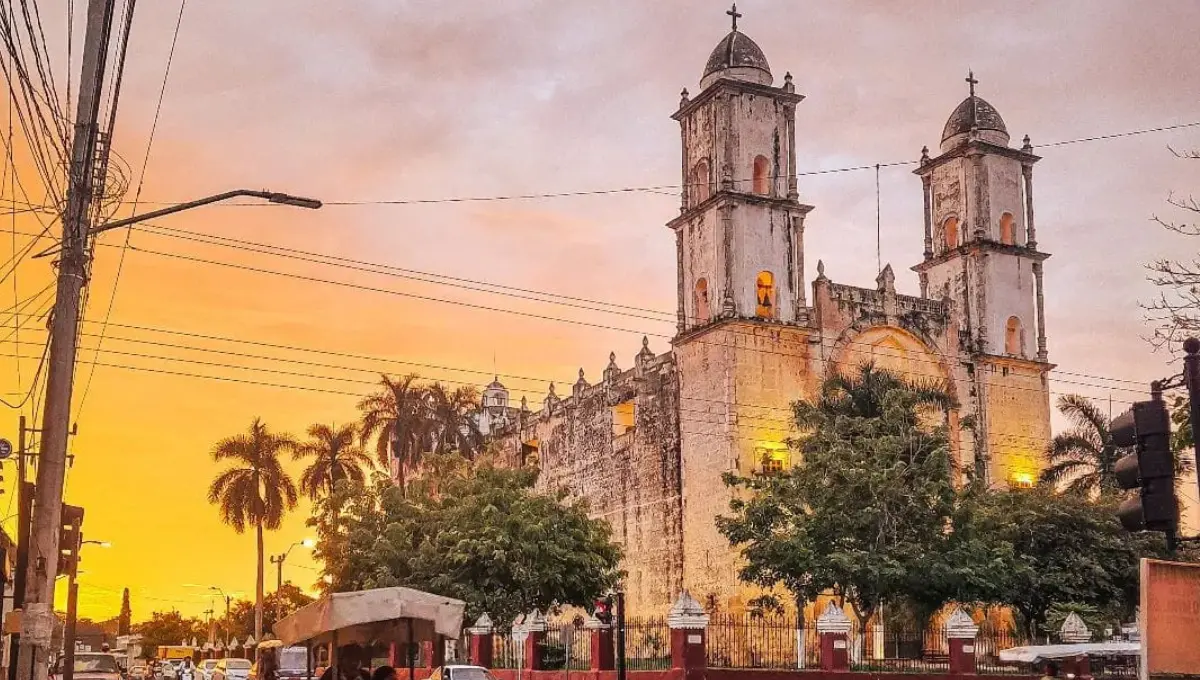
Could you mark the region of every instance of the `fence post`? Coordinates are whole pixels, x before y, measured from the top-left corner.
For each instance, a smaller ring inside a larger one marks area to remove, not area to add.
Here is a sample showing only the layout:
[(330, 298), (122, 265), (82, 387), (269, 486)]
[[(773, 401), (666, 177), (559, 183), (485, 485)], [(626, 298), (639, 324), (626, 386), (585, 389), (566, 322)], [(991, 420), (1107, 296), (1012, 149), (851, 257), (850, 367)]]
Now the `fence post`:
[(590, 632), (590, 671), (610, 671), (615, 670), (614, 643), (613, 630), (611, 624), (600, 621), (593, 613), (584, 623), (584, 628)]
[(683, 669), (684, 680), (702, 680), (705, 674), (706, 664), (706, 631), (709, 621), (709, 617), (698, 602), (685, 590), (677, 600), (670, 610), (667, 621), (671, 637), (672, 668)]
[(469, 636), (469, 658), (471, 664), (485, 668), (491, 668), (493, 664), (493, 640), (494, 626), (489, 616), (484, 612), (476, 621), (474, 625), (466, 630)]
[(1061, 642), (1067, 644), (1085, 643), (1091, 640), (1092, 634), (1086, 624), (1077, 613), (1071, 612), (1064, 621), (1059, 631)]
[(842, 671), (849, 670), (848, 635), (851, 629), (851, 622), (843, 610), (831, 601), (825, 610), (816, 621), (816, 627), (820, 640), (820, 661), (822, 670), (831, 671)]
[(524, 628), (527, 633), (524, 646), (525, 668), (531, 671), (543, 670), (544, 641), (547, 629), (547, 623), (541, 612), (535, 608), (526, 618)]
[(970, 616), (959, 607), (955, 608), (946, 621), (947, 640), (949, 651), (949, 670), (951, 674), (974, 674), (976, 670), (976, 640), (979, 628)]

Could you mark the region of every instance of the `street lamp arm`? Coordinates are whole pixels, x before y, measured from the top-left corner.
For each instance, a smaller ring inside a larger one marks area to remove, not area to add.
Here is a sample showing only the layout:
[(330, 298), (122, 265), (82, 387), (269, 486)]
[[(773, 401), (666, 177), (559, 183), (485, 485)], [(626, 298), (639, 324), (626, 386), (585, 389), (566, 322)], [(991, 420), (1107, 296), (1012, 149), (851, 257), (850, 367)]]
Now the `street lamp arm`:
[(144, 213), (100, 225), (90, 229), (88, 234), (93, 236), (103, 232), (190, 209), (239, 197), (253, 197), (265, 199), (270, 202), (318, 210), (323, 204), (318, 200), (294, 196), (287, 194), (262, 190), (238, 189)]

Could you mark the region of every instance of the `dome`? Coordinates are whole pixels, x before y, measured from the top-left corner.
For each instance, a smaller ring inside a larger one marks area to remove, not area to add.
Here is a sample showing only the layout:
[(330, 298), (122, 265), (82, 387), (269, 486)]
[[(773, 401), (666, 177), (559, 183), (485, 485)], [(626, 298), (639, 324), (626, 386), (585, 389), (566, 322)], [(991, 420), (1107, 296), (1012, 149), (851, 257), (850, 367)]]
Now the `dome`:
[(718, 78), (725, 77), (753, 82), (769, 86), (774, 82), (765, 55), (756, 43), (746, 35), (734, 29), (718, 44), (709, 57), (701, 83), (701, 87), (706, 87)]
[(1009, 135), (1003, 119), (997, 110), (985, 100), (972, 94), (962, 101), (951, 114), (944, 128), (942, 139), (943, 151), (947, 145), (947, 141), (959, 135), (964, 135), (977, 128), (984, 140), (1006, 146), (1009, 140)]

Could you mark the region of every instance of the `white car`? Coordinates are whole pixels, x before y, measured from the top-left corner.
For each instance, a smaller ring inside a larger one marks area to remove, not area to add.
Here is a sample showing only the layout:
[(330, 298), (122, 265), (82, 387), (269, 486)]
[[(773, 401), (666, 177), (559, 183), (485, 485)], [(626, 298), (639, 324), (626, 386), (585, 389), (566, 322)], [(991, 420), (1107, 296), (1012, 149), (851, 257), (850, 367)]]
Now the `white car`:
[[(74, 657), (73, 670), (73, 677), (79, 680), (122, 680), (121, 672), (115, 655), (107, 653), (76, 653)], [(64, 658), (60, 658), (51, 672), (51, 677), (58, 679), (62, 678)]]
[(159, 667), (159, 674), (162, 680), (175, 680), (178, 676), (178, 669), (182, 662), (182, 660), (174, 659), (172, 660), (166, 660), (161, 663)]
[(220, 659), (209, 677), (209, 680), (248, 680), (252, 664), (249, 660), (237, 658), (231, 658), (227, 659)]
[(497, 680), (495, 676), (486, 668), (479, 666), (460, 664), (451, 664), (435, 669), (427, 680)]
[(204, 659), (196, 667), (196, 680), (212, 680), (212, 674), (220, 660), (216, 659)]

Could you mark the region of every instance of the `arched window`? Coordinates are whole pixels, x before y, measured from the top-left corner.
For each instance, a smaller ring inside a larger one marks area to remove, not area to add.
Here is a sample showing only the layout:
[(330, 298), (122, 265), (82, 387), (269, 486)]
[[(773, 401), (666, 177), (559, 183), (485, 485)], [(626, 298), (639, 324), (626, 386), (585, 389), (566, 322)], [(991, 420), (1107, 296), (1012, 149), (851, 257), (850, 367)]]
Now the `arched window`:
[(951, 217), (946, 219), (943, 226), (945, 250), (949, 251), (959, 246), (959, 222), (957, 217)]
[(762, 271), (757, 275), (756, 284), (756, 317), (771, 319), (777, 318), (776, 307), (776, 294), (773, 274), (768, 271)]
[(1024, 356), (1024, 342), (1023, 331), (1020, 319), (1014, 316), (1007, 319), (1005, 339), (1005, 354)]
[(768, 159), (764, 156), (759, 155), (754, 159), (753, 170), (753, 192), (762, 195), (770, 195), (770, 169)]
[(707, 323), (710, 318), (710, 311), (709, 294), (707, 282), (705, 278), (701, 278), (696, 281), (694, 289), (694, 325), (701, 325)]
[(711, 194), (711, 177), (709, 165), (707, 159), (701, 158), (693, 167), (690, 179), (690, 191), (693, 198), (693, 206), (701, 203), (709, 198)]
[(1015, 245), (1014, 220), (1012, 213), (1006, 212), (1001, 215), (999, 226), (1000, 228), (1000, 239), (1001, 243), (1009, 245)]

